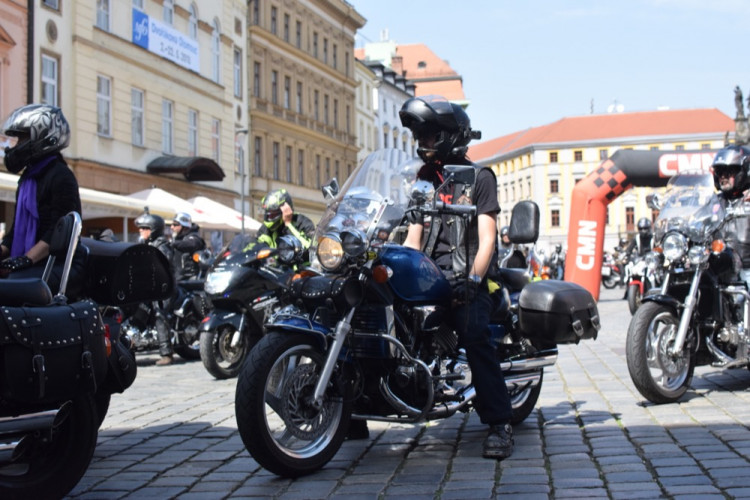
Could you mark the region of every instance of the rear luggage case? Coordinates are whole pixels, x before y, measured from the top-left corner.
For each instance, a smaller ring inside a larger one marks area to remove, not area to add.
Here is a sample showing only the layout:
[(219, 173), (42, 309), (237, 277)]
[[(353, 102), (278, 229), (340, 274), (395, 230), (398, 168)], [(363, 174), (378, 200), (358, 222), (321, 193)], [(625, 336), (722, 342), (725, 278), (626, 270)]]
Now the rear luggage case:
[(596, 302), (591, 294), (584, 288), (574, 283), (556, 280), (544, 280), (531, 283), (524, 287), (519, 296), (519, 320), (521, 332), (529, 339), (558, 344), (577, 343), (581, 340), (596, 338), (600, 327), (600, 322)]

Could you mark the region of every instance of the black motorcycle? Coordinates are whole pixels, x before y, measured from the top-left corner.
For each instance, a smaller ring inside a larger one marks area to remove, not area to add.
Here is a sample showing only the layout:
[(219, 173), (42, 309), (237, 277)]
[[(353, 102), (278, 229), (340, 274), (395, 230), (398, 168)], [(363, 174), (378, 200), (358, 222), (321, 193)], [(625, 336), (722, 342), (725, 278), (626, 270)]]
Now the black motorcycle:
[(655, 241), (663, 253), (663, 285), (642, 298), (642, 304), (634, 313), (627, 333), (626, 354), (629, 373), (637, 390), (648, 400), (655, 403), (670, 403), (678, 400), (688, 390), (695, 366), (708, 364), (725, 368), (745, 368), (750, 366), (750, 337), (747, 327), (750, 316), (750, 298), (746, 283), (739, 278), (741, 264), (737, 255), (724, 245), (722, 234), (739, 217), (747, 217), (740, 199), (738, 206), (727, 205), (715, 195), (712, 175), (707, 174), (677, 175), (670, 180), (665, 195), (651, 206), (661, 211), (655, 225)]
[(256, 242), (249, 249), (227, 254), (217, 259), (206, 277), (205, 291), (213, 307), (201, 325), (200, 344), (200, 356), (207, 371), (217, 379), (236, 377), (248, 353), (263, 335), (265, 321), (279, 305), (294, 268), (277, 262), (277, 250)]
[[(87, 469), (96, 446), (98, 431), (113, 393), (125, 391), (135, 379), (136, 365), (126, 337), (121, 337), (108, 315), (108, 329), (101, 315), (108, 305), (117, 306), (150, 298), (157, 299), (171, 292), (168, 263), (148, 246), (99, 242), (83, 238), (78, 249), (86, 255), (85, 271), (80, 279), (69, 281), (72, 258), (79, 244), (81, 221), (77, 213), (72, 213), (60, 219), (53, 233), (48, 267), (42, 279), (4, 280), (0, 287), (0, 498), (60, 498), (74, 488)], [(66, 254), (59, 292), (53, 296), (46, 281), (53, 263)]]

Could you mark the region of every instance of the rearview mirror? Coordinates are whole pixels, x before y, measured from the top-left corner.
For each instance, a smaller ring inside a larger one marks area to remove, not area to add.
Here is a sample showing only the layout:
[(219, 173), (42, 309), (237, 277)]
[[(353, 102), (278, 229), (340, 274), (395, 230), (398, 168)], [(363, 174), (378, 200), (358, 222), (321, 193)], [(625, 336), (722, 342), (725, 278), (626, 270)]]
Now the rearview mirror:
[(332, 201), (339, 193), (339, 185), (336, 178), (334, 177), (325, 185), (321, 188), (325, 201), (328, 202)]
[(658, 193), (653, 193), (646, 196), (647, 206), (653, 210), (660, 210), (662, 202), (661, 203), (661, 198)]
[(460, 165), (445, 165), (443, 170), (447, 173), (446, 177), (450, 175), (453, 176), (453, 182), (455, 183), (471, 185), (475, 182), (476, 170), (474, 166)]

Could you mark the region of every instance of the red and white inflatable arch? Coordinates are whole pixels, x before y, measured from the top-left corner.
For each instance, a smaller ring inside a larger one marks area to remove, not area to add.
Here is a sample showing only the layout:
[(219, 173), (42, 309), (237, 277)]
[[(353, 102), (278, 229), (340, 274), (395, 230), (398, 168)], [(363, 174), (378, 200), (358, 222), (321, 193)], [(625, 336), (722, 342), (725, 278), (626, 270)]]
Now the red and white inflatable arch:
[(596, 300), (599, 296), (606, 215), (606, 206), (628, 189), (634, 186), (644, 186), (659, 187), (665, 186), (669, 178), (679, 172), (702, 169), (709, 170), (716, 151), (651, 151), (619, 150), (586, 177), (576, 184), (572, 192), (570, 219), (565, 270), (565, 279), (581, 285), (591, 292)]

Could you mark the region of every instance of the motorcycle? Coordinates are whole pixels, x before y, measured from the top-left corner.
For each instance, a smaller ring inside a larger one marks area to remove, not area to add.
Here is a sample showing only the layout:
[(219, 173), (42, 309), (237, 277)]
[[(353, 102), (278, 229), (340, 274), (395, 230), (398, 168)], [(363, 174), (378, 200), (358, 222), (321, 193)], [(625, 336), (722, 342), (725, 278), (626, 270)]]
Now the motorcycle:
[[(149, 298), (158, 298), (172, 290), (168, 277), (168, 264), (142, 245), (97, 242), (87, 238), (79, 238), (82, 224), (79, 214), (72, 212), (57, 222), (50, 243), (50, 257), (42, 279), (5, 279), (0, 287), (0, 426), (0, 498), (60, 498), (72, 490), (87, 470), (95, 449), (99, 427), (106, 413), (111, 395), (126, 390), (136, 378), (136, 364), (126, 336), (121, 336), (106, 308)], [(59, 291), (53, 296), (47, 283), (52, 264), (65, 255)], [(85, 268), (79, 279), (71, 279), (71, 267), (76, 250), (85, 254)]]
[[(393, 243), (393, 239), (404, 231), (405, 212), (411, 199), (433, 218), (444, 212), (469, 219), (475, 216), (476, 206), (441, 203), (431, 183), (415, 180), (419, 165), (398, 150), (380, 150), (369, 155), (340, 190), (334, 182), (323, 189), (334, 195), (318, 225), (310, 252), (312, 265), (322, 273), (292, 280), (289, 292), (290, 304), (279, 309), (266, 324), (266, 334), (254, 347), (239, 373), (235, 397), (235, 414), (240, 435), (251, 456), (266, 469), (283, 477), (298, 477), (320, 469), (333, 458), (344, 441), (351, 419), (409, 423), (446, 418), (473, 408), (475, 397), (468, 362), (450, 325), (452, 287), (434, 261), (421, 252)], [(501, 268), (493, 276), (501, 288), (492, 294), (495, 303), (490, 326), (498, 363), (502, 368), (511, 399), (514, 424), (522, 422), (535, 407), (542, 387), (544, 368), (554, 365), (558, 356), (557, 345), (595, 337), (599, 327), (596, 303), (590, 293), (576, 284), (559, 281), (530, 282), (526, 270)], [(516, 244), (533, 243), (538, 239), (539, 211), (537, 204), (527, 200), (513, 207), (509, 235)], [(445, 165), (446, 183), (474, 184), (475, 167)], [(278, 244), (280, 260), (289, 261), (296, 252), (290, 237), (285, 235)]]
[(664, 196), (651, 199), (652, 208), (661, 210), (655, 224), (655, 241), (662, 250), (664, 279), (660, 288), (653, 294), (646, 295), (631, 320), (627, 333), (626, 352), (628, 370), (637, 390), (648, 400), (656, 404), (678, 401), (688, 389), (696, 366), (710, 364), (725, 368), (747, 367), (750, 363), (750, 336), (746, 328), (750, 314), (750, 298), (746, 283), (739, 278), (741, 263), (738, 256), (723, 243), (722, 234), (739, 217), (746, 217), (743, 205), (726, 204), (715, 195), (712, 176), (708, 174), (683, 174), (670, 179)]
[(659, 252), (652, 251), (643, 256), (636, 257), (629, 266), (626, 292), (626, 296), (631, 314), (635, 314), (635, 312), (642, 303), (642, 298), (653, 289), (661, 284), (661, 279), (663, 264), (663, 255)]
[(277, 249), (270, 248), (266, 245), (256, 243), (250, 249), (228, 254), (217, 259), (206, 278), (205, 291), (214, 308), (204, 318), (200, 332), (200, 357), (207, 371), (217, 379), (224, 379), (236, 377), (248, 353), (263, 335), (265, 321), (280, 304), (286, 285), (294, 271), (294, 267), (279, 265), (276, 260)]
[(613, 289), (619, 284), (623, 284), (623, 272), (622, 268), (612, 255), (608, 253), (604, 253), (601, 272), (602, 278), (602, 285), (608, 289)]

